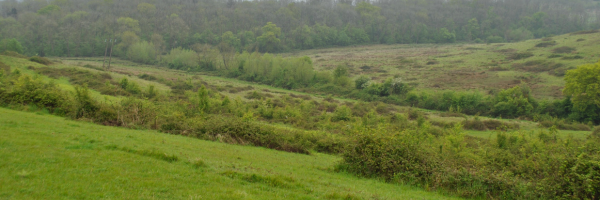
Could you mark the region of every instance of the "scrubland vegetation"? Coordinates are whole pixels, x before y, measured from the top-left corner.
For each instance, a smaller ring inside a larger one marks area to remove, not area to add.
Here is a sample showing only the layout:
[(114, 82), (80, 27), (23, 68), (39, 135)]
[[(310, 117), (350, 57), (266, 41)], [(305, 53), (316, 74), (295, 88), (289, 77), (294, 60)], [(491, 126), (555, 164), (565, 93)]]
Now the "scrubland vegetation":
[[(268, 198), (315, 199), (412, 199), (449, 197), (483, 199), (600, 199), (600, 57), (600, 35), (597, 14), (600, 4), (586, 0), (570, 2), (556, 1), (358, 1), (201, 1), (169, 3), (162, 2), (104, 1), (58, 1), (0, 1), (0, 122), (0, 147), (2, 156), (11, 158), (0, 162), (0, 186), (0, 198), (37, 198), (47, 195), (54, 198), (119, 198), (263, 199)], [(91, 171), (82, 178), (50, 185), (47, 181), (66, 174), (52, 160), (64, 160), (66, 155), (81, 155), (65, 169)], [(147, 170), (124, 175), (116, 169), (85, 162), (95, 155), (101, 163)], [(77, 186), (79, 192), (67, 194), (63, 188), (80, 185), (83, 181), (111, 188), (108, 194), (94, 188)], [(99, 166), (104, 176), (119, 174), (128, 179), (115, 183), (105, 179), (95, 180), (93, 172)], [(48, 146), (49, 158), (32, 150), (40, 146)], [(160, 187), (156, 192), (135, 190), (148, 185)], [(115, 188), (128, 184), (136, 185), (116, 192)], [(34, 170), (25, 166), (40, 164), (44, 168)], [(15, 190), (21, 186), (45, 188)], [(207, 190), (206, 194), (194, 194), (198, 189)], [(186, 183), (184, 187), (174, 187), (175, 182)], [(21, 113), (3, 108), (37, 113)], [(133, 157), (143, 163), (128, 162)], [(273, 165), (281, 165), (292, 162), (288, 168)], [(407, 193), (395, 194), (397, 188)]]
[[(337, 173), (347, 172), (366, 177), (379, 178), (388, 182), (413, 185), (430, 190), (463, 197), (482, 198), (494, 197), (523, 199), (572, 198), (593, 198), (597, 196), (599, 141), (595, 133), (583, 139), (561, 135), (557, 129), (565, 122), (550, 119), (549, 129), (519, 130), (519, 125), (499, 120), (472, 118), (459, 123), (440, 123), (428, 120), (426, 114), (416, 109), (400, 110), (389, 104), (361, 102), (344, 102), (331, 98), (318, 99), (310, 96), (287, 94), (275, 96), (261, 90), (249, 89), (245, 98), (231, 98), (201, 79), (179, 80), (168, 80), (141, 73), (140, 78), (169, 86), (171, 93), (156, 89), (151, 85), (143, 88), (131, 78), (114, 79), (111, 72), (104, 72), (88, 65), (80, 67), (51, 67), (29, 63), (26, 59), (3, 56), (4, 60), (20, 65), (2, 73), (0, 98), (3, 105), (15, 109), (21, 109), (47, 113), (109, 126), (118, 126), (135, 129), (156, 130), (165, 133), (233, 144), (258, 146), (288, 152), (315, 155), (322, 153), (341, 155), (343, 159), (334, 166)], [(515, 115), (532, 109), (523, 89), (516, 87), (499, 93), (495, 98), (500, 107), (503, 101)], [(462, 128), (495, 131), (489, 138), (474, 137), (465, 134)], [(135, 154), (153, 156), (171, 162), (180, 158), (159, 156), (151, 151), (125, 150)], [(109, 101), (90, 95), (90, 88), (102, 94), (116, 96), (117, 100)], [(69, 84), (75, 86), (73, 90), (63, 89), (56, 81), (68, 76)], [(311, 62), (305, 58), (296, 59), (272, 58), (292, 62)], [(341, 67), (333, 74), (345, 74)], [(233, 172), (232, 177), (246, 177)], [(591, 71), (598, 65), (589, 65)]]

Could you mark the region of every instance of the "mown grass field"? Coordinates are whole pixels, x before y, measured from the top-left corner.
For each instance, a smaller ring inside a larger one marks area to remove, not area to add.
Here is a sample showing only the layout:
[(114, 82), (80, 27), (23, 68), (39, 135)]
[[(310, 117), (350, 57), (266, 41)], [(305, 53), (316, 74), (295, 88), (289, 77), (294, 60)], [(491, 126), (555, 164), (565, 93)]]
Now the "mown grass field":
[[(396, 76), (400, 77), (418, 90), (433, 91), (445, 90), (466, 91), (479, 91), (486, 94), (498, 90), (513, 87), (524, 83), (530, 87), (536, 98), (547, 99), (561, 98), (564, 84), (562, 74), (565, 70), (574, 68), (583, 64), (597, 62), (600, 58), (600, 32), (591, 32), (584, 34), (576, 33), (556, 36), (548, 38), (529, 40), (517, 43), (495, 44), (447, 44), (379, 45), (309, 50), (283, 54), (285, 56), (309, 56), (314, 62), (317, 70), (332, 70), (340, 64), (348, 64), (350, 71), (354, 76), (367, 75), (377, 81), (383, 81), (388, 78)], [(523, 54), (524, 58), (514, 58), (518, 54)]]
[(351, 175), (334, 172), (333, 168), (340, 159), (336, 156), (321, 154), (305, 155), (281, 152), (268, 149), (245, 146), (238, 146), (200, 140), (150, 131), (140, 131), (95, 125), (90, 123), (65, 120), (64, 118), (41, 114), (22, 112), (0, 108), (0, 184), (0, 199), (420, 199), (456, 199), (406, 186), (389, 184), (373, 179), (357, 178)]

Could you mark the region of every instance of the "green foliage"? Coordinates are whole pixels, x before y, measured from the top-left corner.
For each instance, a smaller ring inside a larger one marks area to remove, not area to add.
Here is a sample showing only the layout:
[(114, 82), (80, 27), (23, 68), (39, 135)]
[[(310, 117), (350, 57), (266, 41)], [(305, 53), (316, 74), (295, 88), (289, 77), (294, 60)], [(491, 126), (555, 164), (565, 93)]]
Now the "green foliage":
[[(567, 96), (571, 97), (571, 101), (572, 101), (575, 108), (582, 111), (589, 111), (596, 110), (595, 108), (600, 107), (600, 61), (599, 63), (580, 66), (576, 69), (571, 70), (567, 71), (565, 78), (566, 84), (563, 93)], [(600, 118), (597, 113), (593, 115), (591, 115), (589, 120), (599, 124)]]
[(455, 33), (451, 33), (447, 28), (441, 28), (439, 32), (439, 43), (453, 43), (456, 41), (456, 37)]
[(529, 52), (522, 52), (518, 53), (515, 53), (507, 57), (508, 59), (517, 60), (525, 59), (530, 57), (534, 56), (533, 53)]
[(499, 36), (490, 36), (486, 38), (486, 42), (489, 43), (503, 43), (505, 42), (504, 38), (503, 38)]
[(160, 62), (163, 66), (167, 66), (172, 69), (186, 70), (189, 71), (197, 70), (199, 65), (197, 61), (198, 59), (196, 54), (194, 51), (180, 48), (176, 48), (171, 50), (168, 54), (160, 57)]
[(156, 62), (156, 58), (157, 54), (155, 50), (154, 44), (146, 42), (147, 41), (141, 41), (130, 46), (127, 52), (127, 58), (130, 60), (141, 63), (149, 64), (153, 64)]
[(203, 84), (200, 89), (198, 91), (198, 96), (199, 100), (198, 103), (198, 107), (200, 110), (200, 112), (206, 112), (210, 109), (208, 91)]
[(26, 56), (13, 51), (3, 51), (5, 52), (0, 52), (1, 55), (12, 56), (10, 57), (21, 58), (28, 59), (28, 57)]
[(53, 63), (49, 60), (49, 59), (41, 57), (35, 56), (34, 56), (29, 59), (29, 60), (33, 62), (39, 63), (45, 65), (49, 65)]
[[(380, 177), (392, 182), (406, 183), (445, 191), (465, 197), (485, 198), (491, 196), (507, 199), (543, 199), (560, 197), (573, 198), (594, 197), (598, 195), (597, 190), (587, 190), (583, 188), (596, 188), (595, 182), (600, 179), (597, 175), (600, 170), (597, 160), (599, 151), (588, 151), (589, 145), (597, 145), (597, 143), (568, 139), (557, 139), (552, 132), (541, 131), (532, 138), (521, 132), (507, 133), (498, 133), (496, 139), (488, 142), (477, 142), (455, 131), (448, 132), (446, 136), (435, 137), (412, 130), (396, 132), (386, 129), (379, 128), (375, 129), (356, 130), (354, 142), (343, 155), (344, 161), (338, 166), (338, 170), (342, 170), (368, 177)], [(476, 146), (468, 149), (467, 144)], [(479, 152), (475, 149), (486, 149)], [(540, 144), (546, 147), (540, 149)], [(576, 159), (572, 155), (579, 155)]]
[(349, 77), (348, 66), (346, 65), (338, 65), (335, 70), (334, 69), (333, 76), (334, 80), (333, 80), (335, 84), (342, 87), (346, 87), (350, 86), (351, 82), (350, 78)]
[(50, 4), (52, 5), (48, 5), (38, 10), (37, 13), (41, 15), (49, 15), (55, 13), (57, 13), (61, 11), (61, 8), (57, 5), (56, 5)]
[(207, 29), (203, 31), (202, 34), (197, 34), (199, 33), (194, 34), (193, 38), (194, 40), (195, 41), (199, 43), (215, 45), (218, 44), (219, 40), (218, 36), (211, 31), (210, 29)]
[(363, 89), (367, 88), (370, 84), (371, 78), (368, 77), (363, 75), (364, 76), (361, 76), (356, 79), (355, 80), (355, 85), (356, 89)]
[(279, 37), (281, 36), (281, 29), (271, 22), (269, 22), (261, 29), (262, 31), (262, 35), (257, 38), (258, 43), (259, 42), (260, 46), (260, 50), (263, 52), (276, 52), (280, 49), (280, 45), (281, 41)]
[(122, 89), (130, 93), (131, 94), (136, 95), (141, 94), (141, 89), (138, 84), (134, 82), (130, 82), (127, 78), (123, 78), (120, 82), (119, 80), (119, 84), (121, 88)]
[(21, 54), (25, 51), (24, 50), (20, 42), (17, 40), (13, 38), (11, 39), (4, 39), (0, 41), (0, 53), (6, 52), (8, 51), (12, 52), (16, 52), (17, 54)]
[(74, 98), (76, 103), (74, 107), (75, 107), (75, 112), (73, 117), (77, 119), (80, 118), (92, 118), (95, 114), (95, 113), (99, 108), (97, 104), (92, 98), (89, 93), (89, 90), (86, 85), (82, 86), (76, 86), (75, 89)]
[(228, 31), (224, 33), (223, 34), (221, 37), (221, 41), (224, 43), (229, 45), (230, 46), (236, 48), (234, 49), (239, 49), (241, 46), (241, 40), (235, 35), (230, 31)]
[(18, 74), (18, 73), (4, 79), (8, 81), (2, 81), (0, 85), (1, 88), (0, 93), (0, 102), (5, 105), (16, 104), (25, 105), (29, 104), (44, 108), (54, 109), (57, 114), (64, 114), (68, 108), (70, 99), (55, 83), (49, 82), (51, 83), (44, 82), (42, 78), (38, 76), (31, 77), (30, 75), (22, 74)]
[(494, 110), (493, 112), (495, 116), (499, 116), (507, 118), (513, 118), (521, 116), (530, 117), (534, 109), (534, 104), (536, 103), (530, 95), (528, 88), (524, 88), (517, 85), (516, 87), (504, 90), (497, 94), (495, 100)]
[(335, 110), (334, 115), (332, 119), (334, 121), (347, 121), (351, 120), (352, 116), (352, 110), (348, 107), (344, 105), (344, 106), (339, 107)]
[(570, 53), (576, 50), (576, 48), (564, 46), (563, 47), (559, 47), (552, 50), (554, 54), (555, 53)]
[(534, 38), (534, 36), (532, 32), (522, 27), (521, 28), (510, 30), (508, 34), (508, 41), (511, 42), (516, 42), (520, 41), (527, 40)]
[(0, 72), (2, 72), (4, 76), (4, 74), (10, 73), (11, 69), (10, 71), (11, 67), (1, 62), (0, 63)]

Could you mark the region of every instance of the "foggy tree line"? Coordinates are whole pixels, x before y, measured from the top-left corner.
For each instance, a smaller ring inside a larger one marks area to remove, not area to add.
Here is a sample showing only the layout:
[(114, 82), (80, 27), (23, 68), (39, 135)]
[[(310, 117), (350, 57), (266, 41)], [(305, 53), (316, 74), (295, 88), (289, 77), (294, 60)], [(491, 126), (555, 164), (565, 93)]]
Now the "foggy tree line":
[(308, 0), (304, 1), (280, 0), (243, 1), (239, 0), (172, 0), (164, 1), (146, 0), (50, 0), (5, 0), (0, 3), (0, 48), (6, 48), (16, 40), (20, 43), (23, 54), (47, 56), (102, 56), (111, 39), (116, 39), (114, 55), (125, 56), (132, 45), (147, 41), (146, 46), (152, 46), (154, 55), (163, 55), (173, 48), (193, 49), (193, 45), (206, 44), (239, 51), (280, 52), (299, 49), (366, 44), (399, 44), (473, 42), (512, 42), (589, 29), (597, 29), (600, 25), (600, 2), (593, 0), (380, 0), (376, 1), (346, 0)]

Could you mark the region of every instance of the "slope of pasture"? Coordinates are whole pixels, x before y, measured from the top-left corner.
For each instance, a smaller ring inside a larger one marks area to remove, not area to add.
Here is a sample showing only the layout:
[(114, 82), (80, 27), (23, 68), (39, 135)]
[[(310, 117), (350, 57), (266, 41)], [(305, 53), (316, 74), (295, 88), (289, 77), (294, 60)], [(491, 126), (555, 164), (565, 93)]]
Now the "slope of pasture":
[(348, 64), (352, 75), (367, 75), (376, 81), (382, 81), (391, 77), (397, 76), (414, 86), (419, 90), (451, 90), (462, 91), (473, 90), (487, 93), (515, 86), (524, 83), (530, 87), (537, 98), (552, 99), (562, 97), (562, 90), (564, 83), (562, 75), (565, 71), (586, 63), (596, 63), (600, 58), (600, 32), (594, 31), (588, 31), (514, 43), (498, 44), (447, 44), (441, 45), (433, 44), (389, 45), (358, 46), (354, 47), (310, 50), (284, 54), (284, 56), (310, 56), (314, 62), (317, 70), (332, 70), (340, 64)]
[(376, 180), (357, 178), (351, 175), (333, 172), (332, 168), (341, 158), (322, 154), (305, 155), (288, 153), (261, 148), (230, 145), (149, 131), (140, 131), (101, 126), (83, 122), (69, 121), (59, 117), (40, 114), (22, 112), (0, 108), (0, 173), (0, 199), (420, 199), (455, 199), (405, 186), (389, 184)]

